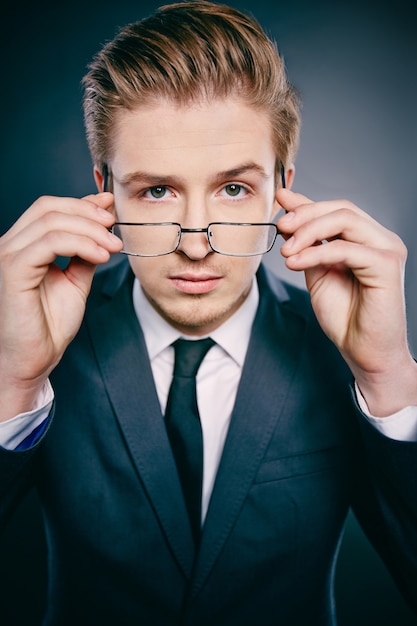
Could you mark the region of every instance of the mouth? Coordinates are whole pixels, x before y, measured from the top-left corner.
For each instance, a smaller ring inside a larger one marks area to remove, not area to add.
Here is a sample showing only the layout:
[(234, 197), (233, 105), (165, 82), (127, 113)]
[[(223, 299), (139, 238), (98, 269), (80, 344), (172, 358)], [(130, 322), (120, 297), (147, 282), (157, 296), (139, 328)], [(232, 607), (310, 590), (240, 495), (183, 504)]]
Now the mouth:
[(214, 290), (218, 286), (222, 279), (222, 276), (217, 276), (205, 274), (201, 274), (185, 273), (186, 274), (173, 275), (170, 279), (175, 288), (183, 293), (195, 295), (208, 293)]

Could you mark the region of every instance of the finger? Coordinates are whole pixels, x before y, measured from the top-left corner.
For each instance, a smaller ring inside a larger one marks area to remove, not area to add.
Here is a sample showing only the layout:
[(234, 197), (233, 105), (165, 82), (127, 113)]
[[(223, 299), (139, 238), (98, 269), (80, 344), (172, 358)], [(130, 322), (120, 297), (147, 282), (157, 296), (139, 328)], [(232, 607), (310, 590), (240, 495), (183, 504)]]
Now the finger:
[(306, 271), (316, 268), (330, 267), (350, 269), (363, 284), (370, 287), (381, 286), (382, 284), (391, 285), (394, 279), (400, 283), (403, 275), (403, 260), (394, 251), (373, 248), (339, 239), (319, 246), (308, 247), (300, 252), (287, 258), (286, 262), (287, 268), (299, 271)]
[(114, 201), (114, 195), (110, 192), (101, 192), (99, 193), (89, 194), (83, 197), (82, 200), (89, 201), (107, 210), (113, 205)]
[(310, 204), (314, 201), (302, 194), (294, 192), (287, 188), (278, 188), (276, 194), (276, 200), (282, 207), (286, 211), (290, 211), (297, 207), (301, 205)]
[(81, 293), (86, 294), (90, 289), (97, 263), (94, 264), (87, 262), (79, 257), (73, 257), (64, 271), (65, 274), (68, 279)]
[(117, 243), (118, 239), (110, 233), (107, 227), (101, 223), (97, 222), (95, 217), (92, 219), (82, 216), (54, 211), (50, 211), (37, 220), (30, 223), (11, 238), (2, 242), (2, 256), (7, 255), (14, 254), (30, 245), (41, 238), (46, 246), (51, 245), (56, 246), (59, 239), (59, 234), (69, 234), (89, 237), (99, 245), (107, 249), (111, 246), (110, 250), (113, 251), (113, 246)]
[[(284, 257), (296, 254), (308, 247), (316, 245), (320, 242), (341, 239), (378, 248), (385, 249), (399, 250), (399, 237), (366, 215), (346, 208), (334, 210), (330, 213), (323, 213), (296, 228), (292, 235), (282, 247), (281, 251)], [(298, 219), (294, 216), (293, 222)]]
[(114, 218), (112, 214), (109, 210), (113, 204), (113, 195), (109, 193), (101, 194), (91, 195), (81, 199), (66, 197), (44, 196), (40, 197), (32, 204), (3, 236), (2, 239), (7, 240), (14, 236), (29, 225), (37, 221), (50, 212), (59, 212), (64, 214), (77, 215), (91, 219), (110, 227), (114, 222)]
[[(302, 225), (315, 219), (327, 214), (344, 209), (350, 212), (352, 216), (357, 215), (371, 223), (380, 226), (371, 216), (349, 201), (344, 199), (338, 199), (325, 201), (301, 203), (296, 205), (295, 203), (288, 209), (287, 213), (280, 217), (277, 221), (277, 228), (284, 233), (293, 233)], [(306, 198), (300, 194), (293, 194), (299, 201)]]
[(49, 265), (55, 261), (57, 257), (78, 257), (84, 261), (93, 265), (104, 263), (108, 261), (111, 253), (120, 251), (122, 244), (118, 238), (108, 232), (109, 240), (108, 245), (101, 245), (89, 237), (82, 235), (75, 235), (71, 233), (53, 231), (38, 239), (28, 246), (20, 250), (15, 254), (2, 257), (2, 279), (4, 284), (11, 283), (19, 286), (19, 290), (32, 289), (38, 286), (48, 271)]

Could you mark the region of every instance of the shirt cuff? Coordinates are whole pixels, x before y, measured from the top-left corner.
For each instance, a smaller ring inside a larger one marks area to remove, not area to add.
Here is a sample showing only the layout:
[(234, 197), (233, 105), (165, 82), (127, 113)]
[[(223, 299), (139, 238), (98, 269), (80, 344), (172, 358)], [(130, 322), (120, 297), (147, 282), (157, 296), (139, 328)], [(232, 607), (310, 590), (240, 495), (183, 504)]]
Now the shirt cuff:
[(34, 409), (28, 412), (22, 413), (4, 422), (0, 422), (0, 446), (8, 450), (15, 450), (23, 440), (27, 438), (49, 415), (54, 397), (54, 393), (49, 378), (45, 383), (37, 399), (36, 405)]
[(408, 406), (389, 416), (381, 418), (372, 416), (365, 400), (355, 380), (355, 391), (357, 400), (360, 408), (370, 423), (383, 434), (391, 439), (399, 441), (417, 442), (417, 406)]

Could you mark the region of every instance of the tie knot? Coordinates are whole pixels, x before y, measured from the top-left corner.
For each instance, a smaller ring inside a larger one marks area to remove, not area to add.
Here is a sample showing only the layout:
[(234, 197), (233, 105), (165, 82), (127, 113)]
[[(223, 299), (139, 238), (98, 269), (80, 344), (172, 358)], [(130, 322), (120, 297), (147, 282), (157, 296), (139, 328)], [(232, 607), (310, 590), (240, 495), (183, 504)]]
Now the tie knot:
[(195, 377), (202, 361), (207, 352), (215, 343), (211, 338), (207, 338), (199, 340), (188, 340), (180, 338), (174, 342), (175, 355), (174, 376), (185, 377)]

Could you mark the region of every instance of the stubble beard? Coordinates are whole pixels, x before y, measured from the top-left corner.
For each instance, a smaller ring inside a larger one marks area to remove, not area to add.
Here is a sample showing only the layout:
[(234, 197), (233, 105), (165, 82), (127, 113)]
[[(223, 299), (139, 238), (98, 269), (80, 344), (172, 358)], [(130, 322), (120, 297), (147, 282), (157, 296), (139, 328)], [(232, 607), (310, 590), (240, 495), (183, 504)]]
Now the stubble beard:
[[(147, 299), (159, 315), (168, 323), (184, 334), (197, 335), (202, 335), (210, 333), (234, 314), (246, 299), (250, 291), (252, 282), (250, 279), (247, 284), (241, 286), (241, 293), (235, 293), (231, 299), (224, 300), (224, 294), (218, 296), (214, 293), (196, 294), (185, 294), (162, 298), (152, 296), (142, 283), (142, 288)], [(220, 275), (226, 278), (231, 274), (226, 267), (217, 267), (213, 269), (213, 275)], [(167, 274), (175, 274), (177, 270), (161, 268), (161, 280), (166, 280)], [(178, 270), (178, 273), (186, 272), (187, 267), (183, 266)], [(257, 268), (253, 267), (249, 274), (254, 274)], [(189, 265), (190, 270), (194, 269), (195, 263)], [(236, 285), (231, 286), (232, 293), (236, 289)], [(207, 266), (208, 274), (212, 269)]]
[(184, 299), (184, 306), (178, 307), (174, 303), (172, 307), (166, 306), (162, 306), (147, 296), (151, 304), (163, 319), (182, 332), (192, 335), (204, 334), (213, 330), (222, 324), (239, 306), (245, 298), (242, 296), (239, 303), (232, 302), (224, 306), (220, 309), (217, 307), (211, 307), (206, 295), (187, 295)]
[(185, 298), (182, 306), (177, 306), (161, 305), (146, 294), (145, 294), (153, 307), (161, 316), (167, 322), (182, 332), (193, 335), (205, 334), (210, 332), (219, 326), (235, 312), (246, 298), (247, 294), (243, 294), (237, 301), (226, 303), (220, 308), (218, 306), (212, 306), (205, 294), (191, 295), (187, 294)]

